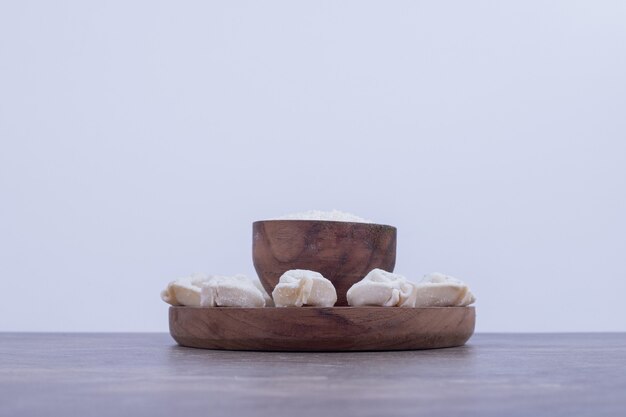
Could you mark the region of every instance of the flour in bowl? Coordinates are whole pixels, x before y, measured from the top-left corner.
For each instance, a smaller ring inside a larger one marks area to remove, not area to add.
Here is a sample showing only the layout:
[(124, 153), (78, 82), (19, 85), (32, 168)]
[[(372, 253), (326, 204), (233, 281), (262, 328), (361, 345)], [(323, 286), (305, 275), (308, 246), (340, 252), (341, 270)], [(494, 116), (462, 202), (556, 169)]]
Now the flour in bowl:
[(274, 219), (275, 220), (308, 220), (331, 221), (366, 223), (372, 223), (371, 221), (350, 213), (343, 212), (338, 210), (327, 211), (311, 210), (305, 212), (290, 214)]

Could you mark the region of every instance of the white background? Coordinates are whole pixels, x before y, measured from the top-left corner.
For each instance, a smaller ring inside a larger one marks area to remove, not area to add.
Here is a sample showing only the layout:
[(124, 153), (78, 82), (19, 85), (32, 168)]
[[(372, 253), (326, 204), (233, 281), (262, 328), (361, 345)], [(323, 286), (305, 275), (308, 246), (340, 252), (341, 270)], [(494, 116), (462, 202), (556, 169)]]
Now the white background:
[(170, 279), (197, 271), (255, 275), (251, 260), (251, 222), (256, 220), (309, 209), (341, 209), (399, 228), (397, 272), (418, 279), (427, 272), (442, 271), (467, 281), (477, 295), (477, 331), (626, 331), (626, 1), (573, 1), (248, 1), (1, 2), (0, 12), (0, 331), (167, 331), (167, 308), (158, 293)]

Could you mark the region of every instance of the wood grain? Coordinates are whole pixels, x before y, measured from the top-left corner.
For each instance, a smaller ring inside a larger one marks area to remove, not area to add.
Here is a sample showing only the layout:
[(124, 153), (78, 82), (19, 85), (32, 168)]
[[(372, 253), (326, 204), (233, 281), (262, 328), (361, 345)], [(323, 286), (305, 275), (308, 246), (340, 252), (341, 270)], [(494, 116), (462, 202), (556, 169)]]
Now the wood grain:
[(347, 306), (346, 291), (373, 269), (380, 268), (391, 272), (395, 268), (397, 232), (395, 227), (377, 224), (326, 221), (271, 220), (253, 222), (253, 262), (260, 281), (270, 295), (284, 271), (292, 269), (304, 269), (317, 271), (330, 280), (336, 288), (338, 297), (337, 306)]
[(475, 322), (475, 307), (407, 308), (380, 307), (284, 308), (218, 308), (170, 307), (169, 314), (170, 334), (181, 346), (212, 349), (285, 351), (360, 351), (425, 349), (458, 346), (463, 345), (473, 334)]

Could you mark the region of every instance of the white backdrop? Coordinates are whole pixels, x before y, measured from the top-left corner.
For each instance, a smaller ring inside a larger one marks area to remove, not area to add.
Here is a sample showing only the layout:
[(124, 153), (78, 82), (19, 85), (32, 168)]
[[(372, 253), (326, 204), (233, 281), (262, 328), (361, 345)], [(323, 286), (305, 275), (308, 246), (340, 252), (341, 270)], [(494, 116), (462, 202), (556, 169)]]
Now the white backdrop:
[(478, 331), (626, 331), (626, 3), (622, 1), (417, 2), (413, 1), (117, 1), (103, 2), (0, 2), (0, 331), (167, 331), (167, 308), (158, 293), (170, 279), (196, 271), (255, 275), (251, 260), (251, 223), (255, 220), (310, 209), (341, 209), (399, 228), (397, 272), (416, 278), (435, 270), (467, 281), (477, 295)]

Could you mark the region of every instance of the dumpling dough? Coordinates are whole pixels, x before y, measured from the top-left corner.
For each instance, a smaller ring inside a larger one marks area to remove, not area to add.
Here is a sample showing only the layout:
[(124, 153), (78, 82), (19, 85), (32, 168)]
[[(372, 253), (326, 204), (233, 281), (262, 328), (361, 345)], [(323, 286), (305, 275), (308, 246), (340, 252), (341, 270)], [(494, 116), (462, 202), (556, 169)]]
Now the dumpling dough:
[(353, 306), (438, 307), (467, 306), (475, 302), (475, 298), (466, 284), (455, 278), (439, 273), (433, 273), (426, 276), (418, 283), (409, 282), (404, 276), (378, 269), (374, 269), (362, 280), (353, 285), (347, 292), (348, 305)]
[(199, 307), (201, 304), (201, 285), (209, 279), (209, 275), (197, 273), (189, 277), (180, 278), (174, 281), (169, 283), (166, 289), (161, 292), (161, 296), (162, 300), (169, 304), (176, 306), (192, 306)]
[(323, 307), (331, 307), (336, 303), (337, 299), (336, 291), (332, 283), (318, 272), (306, 270), (289, 270), (282, 275), (272, 293), (272, 297), (276, 307), (300, 307), (304, 305)]
[(347, 292), (347, 298), (349, 306), (373, 306), (396, 307), (415, 307), (416, 291), (415, 285), (407, 280), (404, 276), (385, 271), (381, 269), (374, 269), (367, 274), (362, 280), (354, 284)]
[(237, 275), (232, 277), (222, 276), (214, 276), (210, 279), (202, 284), (201, 289), (201, 306), (206, 307), (213, 307), (217, 306), (230, 307), (265, 307), (265, 301), (263, 295), (250, 279), (242, 275)]
[(199, 307), (214, 307), (218, 306), (231, 307), (265, 307), (265, 301), (262, 293), (249, 278), (242, 275), (237, 275), (232, 277), (213, 275), (196, 274), (190, 277), (182, 278), (170, 283), (161, 294), (162, 299), (169, 304)]
[(475, 298), (467, 285), (458, 279), (439, 273), (432, 273), (425, 276), (420, 282), (416, 284), (416, 294), (415, 307), (437, 307), (460, 306), (467, 306), (475, 302)]

